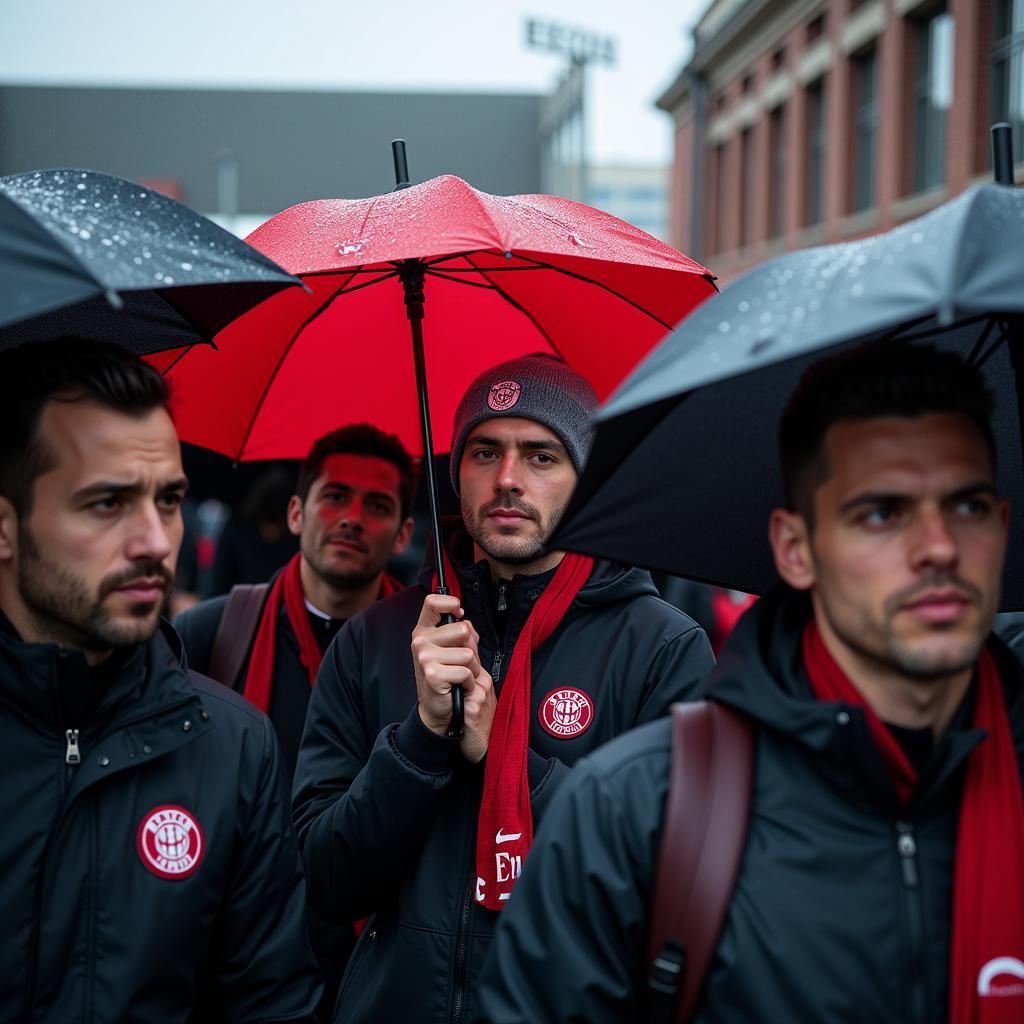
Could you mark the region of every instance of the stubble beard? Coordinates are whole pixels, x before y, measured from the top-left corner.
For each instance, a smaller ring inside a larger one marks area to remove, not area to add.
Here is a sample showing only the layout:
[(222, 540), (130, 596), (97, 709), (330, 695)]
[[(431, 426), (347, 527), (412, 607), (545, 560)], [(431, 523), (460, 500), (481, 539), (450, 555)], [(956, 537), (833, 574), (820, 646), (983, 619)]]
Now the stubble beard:
[[(516, 566), (529, 564), (535, 561), (543, 554), (546, 543), (567, 507), (568, 500), (556, 507), (546, 522), (537, 509), (523, 502), (505, 497), (496, 500), (476, 510), (464, 498), (461, 502), (461, 512), (463, 523), (472, 540), (488, 557), (498, 562)], [(514, 528), (508, 528), (508, 533), (495, 537), (487, 533), (485, 526), (488, 513), (499, 507), (516, 509), (530, 516), (532, 521), (539, 526), (537, 535), (532, 538), (520, 538), (515, 536)]]
[[(900, 594), (886, 601), (880, 622), (865, 607), (853, 615), (841, 616), (836, 614), (823, 592), (819, 590), (821, 606), (833, 632), (849, 648), (860, 656), (917, 682), (942, 682), (971, 668), (975, 663), (984, 645), (989, 629), (979, 626), (973, 636), (964, 636), (956, 648), (930, 649), (928, 636), (923, 636), (917, 643), (905, 639), (898, 633), (895, 620), (908, 595)], [(981, 596), (977, 589), (957, 581), (968, 593), (977, 608)], [(938, 585), (949, 580), (929, 581), (929, 585)]]
[(161, 605), (145, 602), (128, 606), (128, 621), (117, 621), (104, 607), (104, 599), (118, 587), (139, 577), (158, 577), (164, 580), (168, 591), (174, 579), (163, 564), (147, 560), (137, 562), (130, 571), (110, 575), (102, 580), (94, 596), (82, 579), (66, 569), (46, 559), (27, 526), (23, 524), (19, 527), (18, 585), (20, 595), (40, 634), (59, 644), (91, 651), (103, 651), (129, 647), (146, 642), (154, 636), (158, 628)]
[(320, 548), (315, 548), (310, 552), (302, 550), (302, 556), (316, 575), (320, 577), (329, 587), (342, 592), (359, 590), (377, 578), (384, 570), (386, 562), (376, 569), (364, 568), (356, 568), (340, 571), (332, 567)]

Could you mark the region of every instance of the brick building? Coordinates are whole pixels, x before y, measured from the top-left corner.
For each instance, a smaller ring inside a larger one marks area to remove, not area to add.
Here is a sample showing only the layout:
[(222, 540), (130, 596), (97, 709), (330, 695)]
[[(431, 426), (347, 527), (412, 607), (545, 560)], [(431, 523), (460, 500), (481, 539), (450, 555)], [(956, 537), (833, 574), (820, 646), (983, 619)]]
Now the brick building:
[(990, 174), (989, 125), (1003, 119), (1014, 125), (1016, 161), (1024, 159), (1024, 0), (714, 0), (694, 29), (693, 57), (657, 103), (675, 119), (675, 157), (671, 187), (671, 241), (725, 279), (783, 250), (853, 238), (883, 230), (924, 212)]

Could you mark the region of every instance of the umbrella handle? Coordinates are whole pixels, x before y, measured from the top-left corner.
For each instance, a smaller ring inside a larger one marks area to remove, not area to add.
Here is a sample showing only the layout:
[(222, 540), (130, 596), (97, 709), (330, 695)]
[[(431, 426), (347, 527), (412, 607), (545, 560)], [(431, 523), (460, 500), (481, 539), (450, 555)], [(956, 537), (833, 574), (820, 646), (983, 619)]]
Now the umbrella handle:
[[(452, 706), (452, 714), (445, 734), (447, 738), (458, 739), (464, 734), (464, 697), (462, 685), (454, 685), (451, 690)], [(451, 624), (457, 621), (453, 615), (445, 614), (441, 616), (440, 626)], [(447, 593), (447, 588), (438, 587), (438, 591), (443, 590)]]

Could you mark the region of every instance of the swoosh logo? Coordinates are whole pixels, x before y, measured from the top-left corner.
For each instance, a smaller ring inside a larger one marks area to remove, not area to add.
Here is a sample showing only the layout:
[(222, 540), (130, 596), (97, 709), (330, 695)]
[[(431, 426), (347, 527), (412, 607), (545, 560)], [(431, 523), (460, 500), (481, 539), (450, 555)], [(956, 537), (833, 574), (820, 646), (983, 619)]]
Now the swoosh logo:
[(1024, 962), (1017, 958), (1008, 956), (1003, 956), (991, 960), (983, 966), (978, 977), (978, 993), (981, 997), (990, 995), (992, 982), (997, 976), (1006, 974), (1024, 980)]
[(502, 829), (499, 829), (495, 837), (495, 844), (501, 844), (520, 839), (523, 833), (507, 834), (503, 833)]

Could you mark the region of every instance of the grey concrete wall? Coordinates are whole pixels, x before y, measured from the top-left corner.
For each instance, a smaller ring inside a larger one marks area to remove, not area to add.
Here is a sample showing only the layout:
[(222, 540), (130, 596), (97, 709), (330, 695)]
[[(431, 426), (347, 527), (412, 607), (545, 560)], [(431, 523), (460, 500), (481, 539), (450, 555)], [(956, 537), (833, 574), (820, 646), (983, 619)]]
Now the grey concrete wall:
[(411, 178), (415, 183), (443, 173), (456, 173), (475, 187), (501, 195), (540, 191), (539, 95), (510, 95), (292, 92), (15, 86), (0, 84), (0, 175), (59, 165), (101, 170), (128, 178), (169, 178), (181, 181), (184, 202), (202, 211), (217, 212), (217, 160), (227, 151), (239, 162), (239, 210), (271, 213), (305, 200), (330, 197), (354, 198), (390, 191), (394, 184), (390, 140), (402, 136), (408, 141)]

